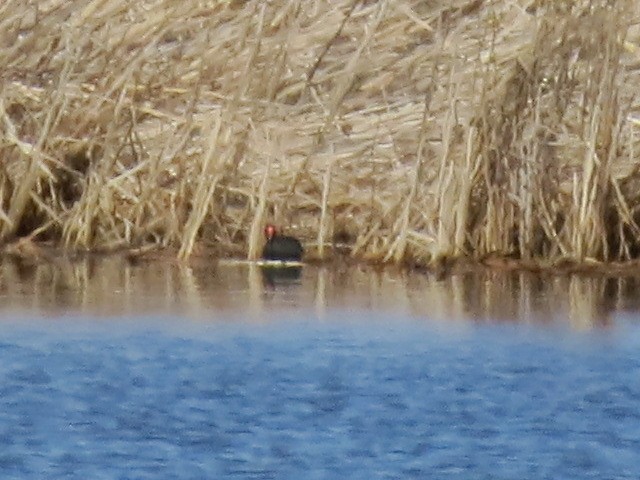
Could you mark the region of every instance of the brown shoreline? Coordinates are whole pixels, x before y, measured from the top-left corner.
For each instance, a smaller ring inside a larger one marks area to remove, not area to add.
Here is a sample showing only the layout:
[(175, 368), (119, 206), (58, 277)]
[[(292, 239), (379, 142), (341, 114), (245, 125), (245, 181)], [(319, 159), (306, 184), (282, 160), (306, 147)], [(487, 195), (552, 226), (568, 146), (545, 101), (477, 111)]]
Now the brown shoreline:
[[(419, 318), (438, 319), (449, 323), (464, 320), (475, 322), (568, 322), (576, 328), (581, 329), (611, 325), (616, 312), (640, 311), (640, 299), (636, 293), (640, 285), (640, 262), (610, 263), (599, 262), (544, 264), (494, 256), (479, 260), (465, 259), (451, 260), (432, 267), (391, 263), (375, 263), (339, 254), (322, 261), (311, 259), (292, 276), (273, 276), (274, 271), (238, 257), (221, 256), (212, 249), (201, 247), (187, 260), (179, 260), (175, 250), (148, 247), (100, 251), (72, 251), (23, 239), (0, 249), (0, 291), (5, 311), (32, 309), (38, 312), (82, 312), (111, 316), (145, 312), (175, 313), (209, 321), (222, 311), (251, 316), (254, 320), (263, 322), (266, 313), (276, 309), (311, 308), (321, 316), (330, 308), (358, 309), (384, 312), (401, 310)], [(276, 268), (275, 274), (287, 272)]]
[[(505, 272), (526, 272), (544, 275), (588, 274), (597, 275), (640, 276), (640, 259), (621, 262), (617, 261), (605, 262), (592, 259), (578, 261), (566, 258), (551, 260), (524, 260), (495, 254), (476, 259), (465, 257), (442, 259), (431, 264), (425, 264), (404, 262), (399, 264), (388, 262), (372, 261), (352, 256), (343, 248), (342, 251), (330, 253), (323, 259), (308, 255), (304, 262), (311, 265), (330, 265), (338, 263), (345, 266), (366, 266), (377, 269), (394, 270), (406, 270), (431, 274), (441, 278), (451, 275), (484, 271)], [(158, 247), (153, 245), (105, 250), (72, 250), (52, 245), (46, 242), (34, 242), (26, 237), (4, 245), (0, 251), (1, 256), (41, 262), (56, 263), (62, 261), (74, 261), (88, 258), (115, 257), (120, 256), (126, 258), (131, 263), (160, 261), (192, 266), (208, 265), (223, 260), (246, 261), (244, 257), (224, 255), (214, 248), (197, 245), (189, 260), (178, 259), (177, 249), (168, 247)]]

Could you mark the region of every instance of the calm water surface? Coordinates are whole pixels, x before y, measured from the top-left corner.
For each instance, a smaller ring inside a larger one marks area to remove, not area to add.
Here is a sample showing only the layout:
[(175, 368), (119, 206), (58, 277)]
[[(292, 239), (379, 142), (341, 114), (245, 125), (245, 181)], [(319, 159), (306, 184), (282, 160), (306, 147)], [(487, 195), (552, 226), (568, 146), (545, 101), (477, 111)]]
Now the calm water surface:
[(477, 272), (438, 279), (428, 275), (350, 267), (305, 267), (298, 277), (276, 278), (248, 265), (183, 267), (166, 264), (131, 265), (122, 259), (31, 265), (4, 261), (0, 274), (0, 478), (157, 479), (245, 478), (250, 479), (328, 478), (381, 479), (409, 478), (462, 479), (637, 479), (640, 468), (640, 324), (636, 310), (637, 278), (555, 277)]

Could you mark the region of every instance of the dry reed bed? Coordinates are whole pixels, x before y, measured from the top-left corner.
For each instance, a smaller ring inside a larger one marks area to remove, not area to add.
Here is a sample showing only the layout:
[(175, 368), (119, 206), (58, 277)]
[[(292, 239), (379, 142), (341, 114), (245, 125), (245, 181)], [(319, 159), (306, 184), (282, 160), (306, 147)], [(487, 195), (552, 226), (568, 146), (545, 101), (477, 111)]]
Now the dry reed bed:
[(264, 222), (277, 222), (304, 239), (312, 255), (324, 256), (333, 242), (347, 243), (356, 258), (426, 264), (457, 256), (477, 258), (492, 254), (542, 260), (623, 260), (640, 256), (640, 191), (635, 88), (640, 68), (639, 3), (631, 1), (383, 0), (182, 1), (172, 0), (53, 0), (37, 2), (10, 0), (0, 5), (0, 131), (0, 238), (5, 244), (19, 236), (52, 241), (68, 248), (106, 250), (145, 246), (172, 247), (185, 259), (201, 246), (214, 247), (220, 255), (258, 255)]

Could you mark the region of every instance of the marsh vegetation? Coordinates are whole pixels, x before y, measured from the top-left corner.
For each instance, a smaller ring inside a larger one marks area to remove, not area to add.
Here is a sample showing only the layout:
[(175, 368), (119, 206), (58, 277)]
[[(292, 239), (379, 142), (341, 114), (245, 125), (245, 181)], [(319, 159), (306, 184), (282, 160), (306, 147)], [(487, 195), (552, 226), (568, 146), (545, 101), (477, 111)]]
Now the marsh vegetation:
[(630, 260), (640, 256), (640, 171), (636, 87), (640, 70), (640, 3), (627, 0), (497, 0), (377, 0), (200, 1), (196, 0), (51, 0), (35, 2), (8, 0), (0, 4), (0, 241), (6, 244), (22, 237), (68, 248), (109, 251), (127, 248), (167, 248), (183, 259), (207, 248), (224, 255), (254, 258), (258, 254), (265, 221), (281, 224), (304, 241), (311, 256), (325, 258), (337, 243), (358, 259), (426, 265), (457, 257), (479, 259), (491, 255), (535, 262)]

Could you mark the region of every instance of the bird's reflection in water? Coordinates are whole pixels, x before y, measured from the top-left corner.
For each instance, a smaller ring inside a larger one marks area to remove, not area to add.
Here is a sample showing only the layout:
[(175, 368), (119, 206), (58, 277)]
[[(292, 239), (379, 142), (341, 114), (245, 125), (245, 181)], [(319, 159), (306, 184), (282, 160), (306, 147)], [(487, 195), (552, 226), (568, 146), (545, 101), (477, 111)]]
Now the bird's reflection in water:
[(265, 285), (272, 287), (284, 285), (295, 285), (301, 283), (300, 278), (301, 280), (302, 267), (298, 266), (261, 266), (261, 271)]

